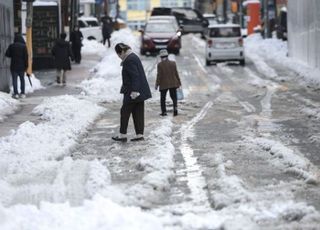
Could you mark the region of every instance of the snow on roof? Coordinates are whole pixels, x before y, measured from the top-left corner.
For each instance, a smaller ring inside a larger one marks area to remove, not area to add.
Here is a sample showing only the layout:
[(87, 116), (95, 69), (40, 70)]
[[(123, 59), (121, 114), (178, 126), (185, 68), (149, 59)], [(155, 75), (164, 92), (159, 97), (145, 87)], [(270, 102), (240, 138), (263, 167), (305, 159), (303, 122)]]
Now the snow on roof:
[(205, 13), (204, 12), (203, 17), (217, 17), (215, 14)]
[(260, 1), (258, 0), (247, 0), (242, 3), (245, 8), (248, 4), (253, 3), (259, 3), (260, 5)]
[(210, 28), (218, 28), (233, 27), (240, 27), (240, 25), (238, 24), (226, 23), (228, 24), (212, 24), (207, 27)]
[(95, 0), (80, 0), (80, 4), (89, 3), (95, 3)]
[(56, 6), (58, 3), (55, 1), (42, 1), (38, 0), (34, 2), (33, 1), (33, 6)]
[(98, 21), (99, 20), (95, 17), (86, 16), (82, 16), (78, 18), (81, 20), (87, 21), (90, 20)]
[(282, 10), (280, 11), (287, 12), (287, 8), (285, 6), (280, 9)]

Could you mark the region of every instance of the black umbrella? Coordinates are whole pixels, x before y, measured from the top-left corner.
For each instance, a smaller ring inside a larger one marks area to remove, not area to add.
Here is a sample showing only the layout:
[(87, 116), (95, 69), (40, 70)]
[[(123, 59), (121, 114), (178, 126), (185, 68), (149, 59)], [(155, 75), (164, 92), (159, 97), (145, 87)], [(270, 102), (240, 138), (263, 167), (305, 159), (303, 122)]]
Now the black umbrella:
[(30, 74), (27, 73), (27, 75), (31, 88), (32, 86), (32, 80), (31, 82)]

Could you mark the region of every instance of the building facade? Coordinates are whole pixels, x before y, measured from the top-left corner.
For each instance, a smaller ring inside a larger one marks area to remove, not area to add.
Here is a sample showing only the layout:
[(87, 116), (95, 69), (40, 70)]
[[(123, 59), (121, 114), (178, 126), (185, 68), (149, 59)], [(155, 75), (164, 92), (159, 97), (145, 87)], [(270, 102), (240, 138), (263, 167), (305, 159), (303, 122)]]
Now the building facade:
[(289, 56), (299, 60), (303, 62), (309, 66), (318, 70), (320, 70), (320, 43), (319, 45), (320, 37), (320, 1), (316, 0), (303, 1), (299, 0), (289, 0), (287, 9), (288, 11), (288, 16), (287, 20), (288, 24), (288, 48)]
[(5, 52), (10, 43), (12, 43), (13, 39), (14, 31), (14, 5), (13, 1), (1, 0), (0, 1), (0, 58), (0, 91), (10, 93), (11, 76), (10, 72), (9, 67), (10, 60), (7, 58), (5, 58)]

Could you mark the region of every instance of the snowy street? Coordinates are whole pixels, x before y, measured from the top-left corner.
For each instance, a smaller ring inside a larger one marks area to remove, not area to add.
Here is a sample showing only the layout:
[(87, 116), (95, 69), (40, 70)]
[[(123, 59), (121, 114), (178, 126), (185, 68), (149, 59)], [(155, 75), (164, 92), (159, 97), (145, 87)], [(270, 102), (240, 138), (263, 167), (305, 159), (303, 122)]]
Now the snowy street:
[[(83, 49), (83, 63), (73, 68), (69, 84), (64, 88), (55, 85), (54, 78), (42, 85), (46, 80), (37, 75), (33, 78), (35, 87), (28, 91), (27, 99), (13, 100), (8, 94), (0, 93), (0, 229), (13, 230), (61, 229), (66, 230), (119, 229), (224, 229), (228, 230), (269, 229), (320, 229), (320, 157), (318, 151), (320, 146), (319, 105), (320, 82), (312, 71), (302, 64), (287, 57), (286, 42), (275, 39), (262, 39), (258, 34), (245, 38), (246, 66), (242, 66), (237, 63), (221, 63), (209, 66), (205, 65), (205, 41), (198, 35), (183, 35), (181, 54), (168, 56), (176, 61), (185, 97), (178, 105), (179, 116), (173, 117), (171, 99), (167, 96), (168, 116), (160, 117), (160, 93), (154, 89), (159, 56), (141, 56), (153, 97), (145, 103), (145, 141), (121, 143), (115, 142), (110, 138), (119, 132), (121, 72), (120, 60), (112, 48), (108, 49), (96, 41), (85, 41)], [(129, 44), (138, 55), (140, 38), (127, 29), (112, 33), (111, 44), (122, 42)], [(134, 137), (132, 119), (128, 129), (128, 137)]]

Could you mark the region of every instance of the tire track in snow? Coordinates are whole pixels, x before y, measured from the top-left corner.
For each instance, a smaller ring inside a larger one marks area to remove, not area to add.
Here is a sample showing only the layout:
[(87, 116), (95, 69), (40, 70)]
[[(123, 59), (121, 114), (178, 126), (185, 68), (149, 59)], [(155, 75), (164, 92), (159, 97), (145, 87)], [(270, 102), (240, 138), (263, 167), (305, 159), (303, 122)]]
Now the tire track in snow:
[(206, 104), (198, 114), (190, 121), (186, 124), (182, 126), (180, 130), (181, 134), (181, 141), (180, 150), (183, 156), (185, 163), (186, 167), (185, 171), (188, 183), (187, 183), (189, 188), (191, 192), (190, 196), (194, 205), (201, 206), (205, 209), (209, 209), (210, 205), (208, 199), (207, 192), (203, 189), (207, 186), (201, 167), (197, 162), (197, 158), (194, 156), (194, 152), (189, 142), (194, 136), (194, 127), (196, 123), (203, 119), (213, 104), (211, 101)]

